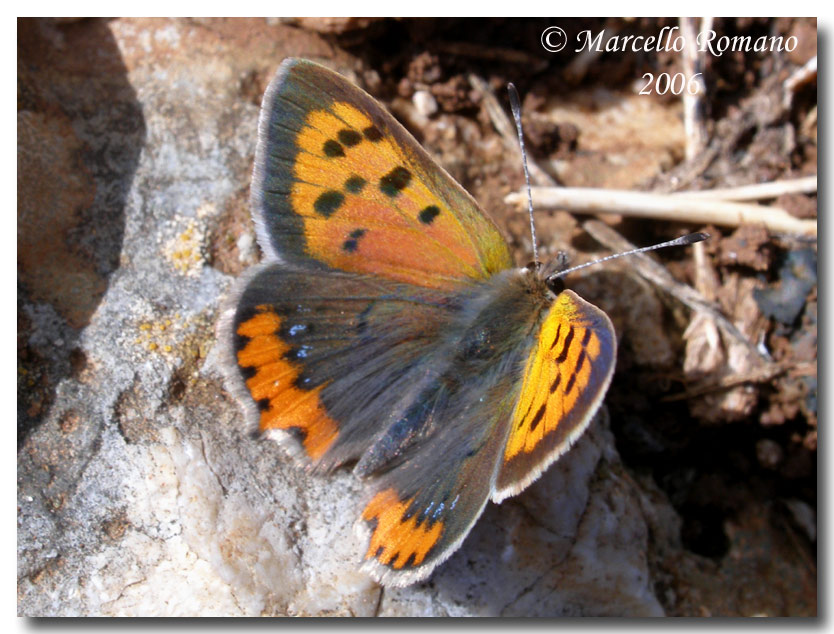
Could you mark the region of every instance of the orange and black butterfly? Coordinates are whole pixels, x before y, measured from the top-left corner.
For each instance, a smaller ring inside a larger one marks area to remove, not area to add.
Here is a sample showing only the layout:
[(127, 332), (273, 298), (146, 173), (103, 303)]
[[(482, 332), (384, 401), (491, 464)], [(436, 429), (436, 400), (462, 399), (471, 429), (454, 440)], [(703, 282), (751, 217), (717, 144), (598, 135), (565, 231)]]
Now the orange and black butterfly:
[(496, 225), (467, 194), (374, 99), (334, 72), (308, 61), (288, 58), (282, 65), (263, 98), (252, 188), (252, 208), (265, 261), (241, 278), (220, 327), (231, 342), (227, 381), (261, 429), (295, 451), (317, 470), (327, 471), (348, 463), (369, 482), (369, 494), (356, 522), (365, 541), (365, 568), (384, 585), (403, 586), (425, 578), (460, 545), (490, 499), (498, 502), (525, 489), (583, 433), (603, 399), (615, 367), (616, 337), (608, 316), (532, 266), (514, 269), (510, 252)]

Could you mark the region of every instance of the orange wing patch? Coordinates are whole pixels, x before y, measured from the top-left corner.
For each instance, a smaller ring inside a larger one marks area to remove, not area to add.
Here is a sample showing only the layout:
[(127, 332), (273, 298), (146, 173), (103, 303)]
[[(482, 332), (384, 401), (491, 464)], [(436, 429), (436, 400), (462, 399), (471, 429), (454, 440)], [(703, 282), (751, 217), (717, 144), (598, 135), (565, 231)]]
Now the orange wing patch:
[(524, 382), (512, 421), (512, 429), (505, 448), (505, 462), (522, 453), (531, 453), (547, 434), (555, 430), (574, 408), (581, 394), (588, 386), (591, 376), (592, 365), (600, 355), (601, 347), (598, 335), (583, 319), (579, 309), (569, 293), (561, 293), (552, 307), (543, 325), (536, 344), (528, 358), (524, 374)]
[(244, 382), (260, 410), (260, 431), (271, 429), (297, 429), (303, 434), (303, 448), (312, 460), (318, 460), (332, 444), (338, 435), (338, 424), (327, 415), (319, 399), (319, 393), (323, 384), (309, 391), (297, 388), (296, 383), (302, 370), (284, 357), (292, 348), (278, 336), (281, 323), (280, 317), (267, 306), (257, 306), (258, 313), (238, 326), (237, 334), (248, 339), (248, 343), (236, 354), (239, 367), (254, 369), (254, 373)]
[(395, 490), (390, 488), (377, 493), (364, 509), (361, 518), (372, 525), (369, 547), (365, 557), (366, 560), (373, 559), (396, 570), (419, 566), (442, 536), (444, 526), (441, 520), (419, 522), (417, 513), (407, 518), (407, 511), (413, 499), (401, 502)]
[(315, 110), (307, 114), (304, 127), (294, 139), (299, 149), (293, 169), (294, 180), (290, 197), (292, 208), (303, 220), (307, 250), (312, 257), (340, 270), (382, 275), (399, 281), (440, 288), (456, 283), (462, 278), (482, 278), (486, 271), (499, 270), (509, 265), (506, 249), (486, 252), (486, 262), (480, 261), (479, 248), (460, 219), (430, 187), (435, 185), (419, 170), (420, 160), (379, 130), (368, 116), (349, 103), (335, 102), (326, 110)]

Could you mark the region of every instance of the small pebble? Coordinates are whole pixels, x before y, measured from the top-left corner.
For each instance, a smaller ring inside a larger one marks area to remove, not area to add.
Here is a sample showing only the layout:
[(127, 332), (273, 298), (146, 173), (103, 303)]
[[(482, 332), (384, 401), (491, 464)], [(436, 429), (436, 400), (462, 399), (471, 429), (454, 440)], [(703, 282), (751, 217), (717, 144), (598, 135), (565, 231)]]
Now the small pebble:
[(418, 90), (413, 95), (412, 99), (414, 106), (418, 113), (426, 117), (429, 117), (438, 111), (438, 106), (437, 102), (432, 94), (425, 90)]

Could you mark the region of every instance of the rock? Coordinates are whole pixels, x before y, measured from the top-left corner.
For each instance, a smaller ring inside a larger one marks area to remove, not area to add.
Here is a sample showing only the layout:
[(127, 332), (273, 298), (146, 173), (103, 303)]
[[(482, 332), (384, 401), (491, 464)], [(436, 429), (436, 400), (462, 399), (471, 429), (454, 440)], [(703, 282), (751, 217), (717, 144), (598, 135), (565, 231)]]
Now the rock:
[(427, 118), (434, 114), (438, 111), (438, 107), (437, 102), (429, 91), (425, 90), (417, 90), (412, 97), (413, 104), (418, 113), (424, 117)]

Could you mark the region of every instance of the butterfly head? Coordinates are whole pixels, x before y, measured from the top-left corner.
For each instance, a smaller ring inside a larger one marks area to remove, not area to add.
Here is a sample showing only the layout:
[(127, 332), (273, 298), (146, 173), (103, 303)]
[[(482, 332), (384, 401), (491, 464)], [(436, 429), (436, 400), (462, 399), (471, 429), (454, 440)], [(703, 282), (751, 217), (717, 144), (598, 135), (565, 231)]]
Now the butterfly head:
[(555, 296), (565, 290), (565, 285), (558, 273), (563, 270), (567, 269), (569, 263), (567, 254), (560, 251), (555, 259), (547, 264), (537, 261), (532, 261), (522, 268), (523, 274), (536, 278), (539, 283), (543, 283), (546, 288)]

